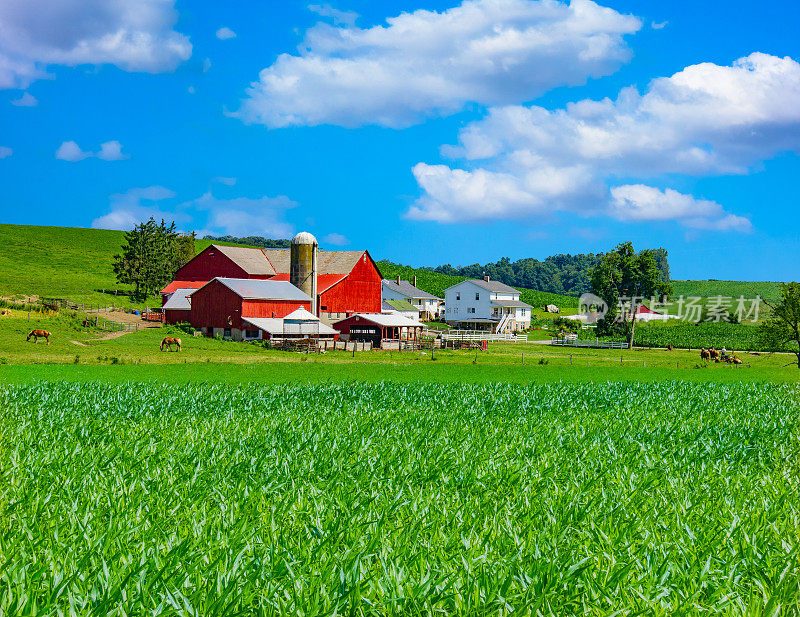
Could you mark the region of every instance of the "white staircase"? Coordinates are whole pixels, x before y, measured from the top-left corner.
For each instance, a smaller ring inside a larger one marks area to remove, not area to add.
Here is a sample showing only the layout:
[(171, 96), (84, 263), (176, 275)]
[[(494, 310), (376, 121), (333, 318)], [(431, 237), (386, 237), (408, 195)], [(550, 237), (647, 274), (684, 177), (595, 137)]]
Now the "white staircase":
[(496, 333), (503, 333), (507, 330), (510, 325), (511, 319), (511, 314), (506, 312), (502, 317), (496, 328)]

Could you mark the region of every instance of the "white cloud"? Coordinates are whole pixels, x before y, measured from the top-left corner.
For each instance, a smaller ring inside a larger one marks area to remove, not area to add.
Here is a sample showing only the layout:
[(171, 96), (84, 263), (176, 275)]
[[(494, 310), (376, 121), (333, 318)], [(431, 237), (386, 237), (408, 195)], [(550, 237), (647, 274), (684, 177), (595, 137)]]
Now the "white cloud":
[(204, 59), (202, 67), (202, 71), (205, 73), (209, 71), (212, 65), (210, 58), (208, 58), (208, 57)]
[(326, 17), (331, 19), (334, 25), (342, 25), (353, 26), (358, 17), (358, 13), (351, 11), (343, 11), (332, 7), (326, 4), (322, 5), (313, 4), (306, 7), (312, 12), (324, 18)]
[(12, 105), (22, 107), (32, 107), (38, 105), (38, 100), (26, 91), (19, 99), (12, 100), (11, 103)]
[(220, 176), (213, 178), (212, 182), (217, 182), (228, 186), (232, 186), (236, 184), (238, 178), (232, 177), (225, 177)]
[(349, 239), (345, 236), (341, 234), (335, 233), (330, 233), (323, 238), (323, 242), (331, 245), (338, 246), (344, 246), (350, 243)]
[(173, 0), (4, 0), (0, 6), (0, 88), (25, 87), (33, 80), (44, 76), (44, 67), (51, 65), (112, 64), (126, 71), (141, 71), (154, 73), (173, 70), (178, 64), (190, 57), (192, 47), (188, 38), (173, 29), (178, 17)]
[(61, 144), (55, 155), (56, 159), (72, 162), (77, 162), (89, 158), (97, 158), (107, 161), (113, 161), (124, 160), (130, 157), (122, 153), (122, 146), (119, 141), (110, 141), (101, 144), (100, 150), (96, 153), (88, 151), (83, 151), (75, 141), (66, 141)]
[(555, 86), (583, 84), (588, 78), (610, 74), (631, 56), (623, 36), (640, 30), (641, 21), (585, 0), (573, 0), (569, 5), (555, 0), (464, 0), (462, 4), (443, 12), (420, 10), (387, 19), (387, 25), (362, 29), (318, 24), (307, 32), (299, 55), (283, 54), (253, 82), (238, 114), (244, 121), (279, 127), (328, 123), (349, 127), (373, 124), (402, 128), (432, 116), (456, 113), (470, 102), (488, 105), (507, 104), (533, 99)]
[(237, 35), (233, 30), (227, 27), (220, 27), (216, 32), (216, 37), (221, 40), (228, 40), (236, 37)]
[(293, 235), (293, 226), (283, 219), (286, 211), (298, 205), (286, 196), (270, 197), (219, 199), (210, 192), (189, 201), (177, 202), (175, 192), (162, 186), (129, 189), (126, 193), (111, 194), (109, 211), (92, 222), (92, 227), (115, 229), (129, 229), (152, 216), (157, 220), (175, 221), (182, 230), (201, 229), (203, 234), (245, 236), (256, 235), (277, 238), (287, 238)]
[(669, 21), (657, 22), (653, 21), (651, 24), (652, 29), (656, 30), (660, 30), (664, 28), (668, 25)]
[(133, 188), (124, 193), (113, 194), (110, 198), (110, 211), (106, 214), (93, 220), (91, 224), (92, 228), (129, 230), (152, 217), (158, 220), (164, 219), (168, 221), (187, 222), (188, 218), (182, 213), (171, 212), (160, 209), (157, 202), (174, 198), (176, 194), (171, 190), (162, 186), (151, 186), (140, 188)]
[(622, 221), (662, 221), (675, 220), (687, 227), (705, 229), (750, 231), (752, 226), (749, 220), (726, 212), (721, 205), (713, 201), (699, 200), (691, 196), (669, 189), (662, 191), (654, 187), (637, 184), (617, 186), (611, 189), (611, 204), (609, 210), (610, 215)]
[(91, 152), (83, 152), (76, 142), (72, 141), (67, 141), (62, 143), (56, 152), (55, 157), (57, 159), (72, 162), (76, 162), (84, 159), (93, 156)]
[(101, 149), (96, 156), (102, 160), (111, 161), (123, 160), (129, 158), (128, 156), (122, 153), (122, 147), (119, 141), (110, 141), (101, 144)]
[[(491, 108), (484, 119), (468, 125), (459, 136), (459, 145), (442, 147), (443, 155), (466, 159), (469, 171), (440, 166), (433, 187), (417, 165), (415, 174), (424, 194), (409, 211), (409, 217), (445, 222), (500, 217), (540, 216), (542, 210), (568, 210), (586, 213), (587, 209), (611, 209), (612, 199), (607, 187), (618, 182), (617, 178), (654, 178), (676, 173), (703, 176), (747, 172), (756, 164), (783, 151), (800, 151), (800, 64), (791, 59), (755, 53), (726, 67), (708, 63), (691, 66), (672, 76), (654, 80), (643, 95), (632, 88), (623, 89), (616, 100), (583, 100), (554, 111), (535, 106), (511, 106)], [(495, 196), (491, 209), (457, 189), (468, 178), (473, 184), (488, 173), (499, 176), (505, 189)], [(682, 224), (705, 228), (714, 220), (718, 228), (745, 230), (747, 225), (737, 219), (726, 219), (724, 226), (718, 217), (699, 222), (681, 218)], [(539, 185), (528, 178), (545, 173), (555, 178), (552, 182)], [(696, 200), (694, 206), (710, 203)]]
[(0, 159), (3, 159), (9, 157), (13, 154), (13, 149), (5, 146), (0, 146)]

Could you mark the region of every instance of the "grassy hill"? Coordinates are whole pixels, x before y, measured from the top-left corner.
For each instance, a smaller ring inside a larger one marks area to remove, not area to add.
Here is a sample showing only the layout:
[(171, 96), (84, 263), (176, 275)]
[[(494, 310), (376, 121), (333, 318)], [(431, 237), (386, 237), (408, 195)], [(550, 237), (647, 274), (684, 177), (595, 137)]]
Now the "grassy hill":
[[(93, 229), (0, 224), (0, 297), (18, 297), (32, 295), (69, 298), (74, 301), (104, 306), (112, 304), (125, 307), (143, 306), (131, 301), (127, 295), (131, 289), (117, 283), (113, 271), (113, 255), (120, 251), (124, 232)], [(710, 297), (718, 295), (753, 297), (757, 294), (770, 300), (777, 296), (778, 282), (704, 281), (674, 281), (675, 295)], [(444, 289), (460, 281), (464, 277), (451, 276), (380, 261), (379, 266), (385, 278), (401, 277), (409, 280), (417, 275), (419, 288), (442, 297)], [(577, 308), (577, 298), (522, 288), (521, 299), (536, 307), (552, 303), (564, 308)], [(196, 248), (199, 252), (210, 244), (211, 240), (196, 240)]]
[[(62, 297), (75, 301), (98, 305), (141, 306), (128, 298), (129, 287), (117, 283), (113, 271), (113, 255), (120, 251), (123, 241), (123, 232), (109, 230), (0, 224), (0, 297), (14, 297), (34, 295), (49, 297)], [(207, 247), (212, 241), (198, 240), (195, 245), (198, 251)], [(115, 296), (115, 289), (120, 293)]]

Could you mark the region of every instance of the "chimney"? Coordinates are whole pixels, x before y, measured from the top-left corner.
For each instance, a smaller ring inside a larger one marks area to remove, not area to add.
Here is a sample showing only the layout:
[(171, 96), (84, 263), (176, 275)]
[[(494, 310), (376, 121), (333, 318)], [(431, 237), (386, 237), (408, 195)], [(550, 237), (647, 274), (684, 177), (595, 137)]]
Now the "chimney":
[(490, 280), (490, 276), (488, 275), (484, 275), (484, 281), (489, 282)]
[(413, 279), (413, 286), (416, 287), (417, 287), (417, 276), (414, 276)]
[(396, 284), (399, 285), (400, 285), (401, 279), (402, 278), (398, 275), (396, 279)]

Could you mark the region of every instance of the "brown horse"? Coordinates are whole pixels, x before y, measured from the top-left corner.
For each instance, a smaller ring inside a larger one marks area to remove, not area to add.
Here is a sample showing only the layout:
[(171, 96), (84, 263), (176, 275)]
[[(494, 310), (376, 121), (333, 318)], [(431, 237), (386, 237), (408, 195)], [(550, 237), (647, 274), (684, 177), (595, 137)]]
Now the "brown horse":
[(710, 351), (704, 348), (701, 348), (700, 354), (701, 360), (709, 360), (710, 358)]
[(165, 337), (162, 341), (160, 347), (161, 351), (163, 351), (165, 346), (167, 346), (168, 350), (172, 352), (172, 345), (176, 345), (177, 348), (176, 351), (181, 351), (181, 339), (174, 337)]
[(715, 360), (715, 361), (719, 359), (719, 351), (712, 347), (709, 349), (710, 359)]
[(35, 338), (34, 339), (34, 343), (38, 342), (38, 338), (45, 338), (49, 346), (49, 339), (51, 335), (49, 331), (38, 329), (33, 329), (28, 335), (26, 341), (30, 341), (31, 337)]

